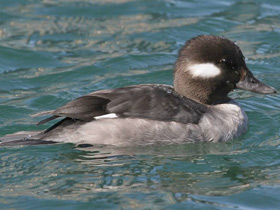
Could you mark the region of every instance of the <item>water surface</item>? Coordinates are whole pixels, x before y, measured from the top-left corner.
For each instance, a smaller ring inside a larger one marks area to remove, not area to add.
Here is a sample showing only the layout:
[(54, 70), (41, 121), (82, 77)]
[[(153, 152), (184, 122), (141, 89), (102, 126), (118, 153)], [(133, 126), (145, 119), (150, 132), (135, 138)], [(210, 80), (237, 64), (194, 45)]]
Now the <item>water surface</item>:
[[(30, 0), (0, 0), (0, 136), (22, 130), (41, 130), (51, 125), (38, 126), (34, 125), (42, 118), (31, 118), (30, 115), (46, 110), (53, 109), (75, 98), (99, 89), (113, 88), (142, 83), (159, 83), (172, 84), (172, 70), (178, 51), (185, 41), (197, 35), (204, 34), (222, 35), (238, 42), (244, 53), (249, 67), (259, 79), (279, 90), (280, 64), (280, 1), (226, 0), (222, 1), (144, 0), (46, 0), (42, 1)], [(81, 148), (68, 144), (0, 148), (0, 209), (80, 209), (84, 208), (107, 209), (278, 209), (280, 202), (280, 139), (279, 135), (280, 109), (280, 94), (265, 96), (243, 91), (237, 91), (231, 94), (244, 108), (250, 120), (249, 131), (242, 137), (228, 143), (162, 146), (156, 147), (121, 148), (101, 147)]]

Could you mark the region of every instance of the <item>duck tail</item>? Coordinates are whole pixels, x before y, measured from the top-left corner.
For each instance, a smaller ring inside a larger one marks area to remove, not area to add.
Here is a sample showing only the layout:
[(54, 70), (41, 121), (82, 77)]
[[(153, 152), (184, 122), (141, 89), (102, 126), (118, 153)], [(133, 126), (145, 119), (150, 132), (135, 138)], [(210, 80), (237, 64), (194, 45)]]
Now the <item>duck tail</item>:
[(56, 143), (52, 141), (48, 141), (42, 140), (40, 138), (40, 133), (41, 135), (42, 131), (21, 131), (23, 132), (19, 132), (12, 134), (8, 134), (2, 137), (0, 137), (0, 147), (3, 146), (16, 146), (31, 145), (50, 144)]

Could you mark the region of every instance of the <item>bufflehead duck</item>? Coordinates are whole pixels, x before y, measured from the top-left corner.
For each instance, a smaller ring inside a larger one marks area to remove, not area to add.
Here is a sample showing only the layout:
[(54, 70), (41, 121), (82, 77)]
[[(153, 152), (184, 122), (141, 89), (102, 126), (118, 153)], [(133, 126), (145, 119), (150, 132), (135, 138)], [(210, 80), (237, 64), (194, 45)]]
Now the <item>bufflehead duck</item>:
[(218, 142), (230, 140), (246, 132), (248, 121), (246, 114), (234, 100), (228, 97), (228, 93), (237, 88), (265, 94), (276, 93), (275, 89), (264, 84), (255, 78), (246, 65), (244, 57), (239, 47), (233, 42), (223, 37), (206, 35), (202, 35), (187, 41), (180, 51), (174, 70), (174, 86), (157, 84), (147, 84), (130, 86), (111, 90), (100, 90), (78, 98), (55, 110), (44, 112), (36, 115), (52, 115), (37, 124), (42, 124), (57, 118), (63, 118), (46, 130), (39, 132), (21, 132), (4, 136), (0, 140), (2, 145), (12, 145), (17, 143), (28, 144), (59, 142), (96, 145), (96, 144), (122, 146), (161, 144), (178, 144), (192, 142)]

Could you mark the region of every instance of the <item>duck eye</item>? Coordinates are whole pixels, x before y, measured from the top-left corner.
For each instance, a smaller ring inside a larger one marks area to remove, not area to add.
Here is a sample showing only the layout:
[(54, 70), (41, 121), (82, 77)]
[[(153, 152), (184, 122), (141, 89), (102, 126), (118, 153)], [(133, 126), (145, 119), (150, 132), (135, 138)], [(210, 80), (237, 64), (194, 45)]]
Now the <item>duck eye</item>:
[(226, 59), (224, 58), (223, 58), (218, 62), (222, 63), (226, 63)]
[(227, 67), (232, 69), (233, 70), (237, 69), (236, 68), (236, 66), (234, 62), (230, 60), (228, 60), (224, 58), (222, 58), (222, 60), (221, 58), (219, 62), (222, 63), (224, 63)]

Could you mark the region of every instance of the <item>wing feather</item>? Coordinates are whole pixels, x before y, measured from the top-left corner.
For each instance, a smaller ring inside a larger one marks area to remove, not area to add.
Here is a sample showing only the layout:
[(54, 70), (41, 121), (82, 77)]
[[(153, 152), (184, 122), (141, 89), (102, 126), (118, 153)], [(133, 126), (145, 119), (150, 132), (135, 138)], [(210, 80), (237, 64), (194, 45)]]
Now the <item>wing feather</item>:
[(111, 113), (115, 113), (120, 117), (135, 117), (166, 121), (174, 121), (182, 123), (198, 123), (202, 115), (206, 112), (207, 108), (205, 105), (196, 102), (190, 99), (181, 96), (175, 92), (172, 86), (164, 85), (138, 85), (132, 86), (110, 90), (101, 90), (81, 97), (69, 102), (63, 106), (53, 111), (45, 113), (54, 115), (40, 122), (42, 124), (58, 117), (63, 117), (75, 119), (83, 121), (89, 121), (94, 120), (95, 117)]

